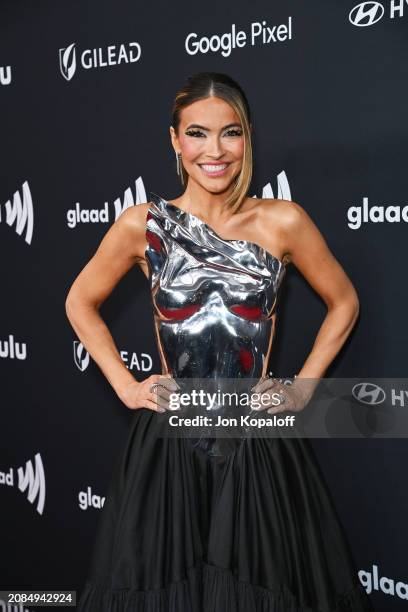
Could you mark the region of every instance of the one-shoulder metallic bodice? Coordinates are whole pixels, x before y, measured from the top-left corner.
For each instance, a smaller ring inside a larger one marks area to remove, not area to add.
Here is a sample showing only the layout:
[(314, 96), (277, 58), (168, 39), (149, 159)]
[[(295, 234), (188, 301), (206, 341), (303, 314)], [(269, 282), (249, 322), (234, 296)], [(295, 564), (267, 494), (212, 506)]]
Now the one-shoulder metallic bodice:
[(157, 341), (164, 374), (168, 373), (177, 378), (258, 378), (266, 373), (275, 330), (279, 287), (285, 274), (285, 264), (256, 243), (243, 240), (228, 240), (221, 237), (201, 219), (150, 192), (150, 205), (147, 217), (146, 236), (148, 244), (145, 254), (149, 270), (149, 278), (154, 309), (154, 318)]

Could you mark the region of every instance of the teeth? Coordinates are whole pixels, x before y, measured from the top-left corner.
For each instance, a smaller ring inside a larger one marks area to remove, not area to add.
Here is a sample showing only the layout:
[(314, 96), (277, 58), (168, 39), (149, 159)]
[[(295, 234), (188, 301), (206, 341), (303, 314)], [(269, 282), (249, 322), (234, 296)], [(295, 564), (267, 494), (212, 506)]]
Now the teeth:
[(202, 168), (206, 170), (208, 172), (216, 172), (225, 169), (227, 166), (227, 164), (219, 165), (213, 165), (201, 164)]

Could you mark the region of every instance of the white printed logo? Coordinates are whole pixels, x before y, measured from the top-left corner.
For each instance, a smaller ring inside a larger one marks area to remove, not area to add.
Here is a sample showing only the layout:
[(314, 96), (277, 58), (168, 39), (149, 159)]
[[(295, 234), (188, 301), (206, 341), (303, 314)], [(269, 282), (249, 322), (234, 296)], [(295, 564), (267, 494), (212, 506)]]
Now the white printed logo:
[[(45, 482), (44, 469), (40, 453), (36, 453), (35, 458), (35, 470), (33, 467), (32, 461), (30, 460), (26, 462), (25, 470), (21, 467), (18, 468), (18, 488), (22, 493), (28, 488), (27, 498), (29, 502), (33, 504), (37, 499), (37, 504), (36, 509), (39, 514), (43, 513), (45, 498)], [(0, 484), (4, 484), (8, 486), (14, 486), (14, 472), (12, 466), (7, 473), (0, 471)]]
[(73, 342), (74, 362), (75, 364), (81, 372), (85, 371), (89, 364), (90, 360), (89, 354), (81, 342), (76, 340)]
[(277, 194), (275, 198), (270, 182), (263, 187), (262, 198), (270, 199), (279, 199), (291, 201), (292, 198), (288, 181), (285, 171), (281, 171), (277, 177), (278, 190)]
[[(139, 43), (135, 42), (128, 42), (130, 43), (109, 46), (105, 49), (101, 48), (85, 49), (80, 53), (79, 58), (78, 65), (84, 69), (99, 68), (119, 65), (123, 63), (131, 64), (136, 62), (140, 59), (141, 53), (141, 47)], [(75, 43), (71, 43), (69, 46), (59, 49), (59, 61), (61, 74), (68, 82), (72, 79), (77, 69), (77, 57)]]
[(101, 509), (105, 502), (105, 498), (93, 493), (90, 486), (88, 486), (86, 491), (80, 491), (78, 495), (79, 506), (83, 511), (91, 507)]
[(387, 595), (396, 596), (403, 600), (408, 601), (408, 583), (401, 581), (397, 581), (394, 579), (383, 576), (379, 577), (378, 566), (376, 565), (372, 565), (372, 571), (369, 572), (361, 569), (358, 573), (361, 583), (365, 588), (368, 595), (374, 590), (379, 591)]
[(196, 32), (190, 32), (185, 39), (185, 49), (188, 55), (194, 55), (200, 53), (205, 54), (209, 52), (220, 52), (222, 56), (229, 57), (233, 49), (245, 47), (249, 44), (254, 47), (256, 44), (263, 45), (279, 42), (284, 42), (288, 40), (292, 40), (292, 17), (288, 16), (288, 24), (283, 23), (279, 25), (269, 26), (266, 20), (258, 22), (252, 22), (249, 27), (249, 34), (243, 30), (236, 30), (236, 24), (232, 24), (230, 32), (224, 32), (222, 35), (214, 34), (209, 37), (203, 35), (200, 39)]
[(352, 9), (349, 14), (349, 21), (354, 25), (359, 27), (363, 27), (370, 26), (378, 22), (383, 16), (385, 11), (383, 6), (381, 3), (373, 1), (369, 1), (367, 2), (363, 2), (359, 4)]
[[(141, 353), (139, 358), (135, 352), (130, 353), (125, 350), (121, 350), (120, 355), (124, 363), (128, 369), (132, 370), (136, 368), (139, 371), (151, 371), (153, 363), (152, 357), (146, 353)], [(81, 372), (84, 372), (87, 368), (90, 362), (90, 356), (88, 352), (80, 341), (76, 340), (73, 342), (74, 360), (75, 364)]]
[[(29, 244), (31, 244), (33, 229), (33, 207), (32, 198), (28, 183), (26, 180), (22, 186), (22, 197), (19, 191), (16, 191), (13, 196), (13, 201), (8, 200), (4, 205), (0, 206), (0, 223), (5, 221), (10, 226), (15, 225), (15, 230), (18, 235), (22, 235), (25, 231), (25, 241)], [(2, 207), (5, 211), (5, 213), (2, 212)]]
[(27, 347), (26, 343), (22, 342), (17, 342), (12, 334), (9, 334), (8, 340), (0, 341), (0, 357), (3, 358), (23, 360), (27, 359)]
[(374, 405), (382, 403), (385, 401), (386, 397), (385, 391), (379, 386), (373, 383), (369, 383), (359, 383), (353, 386), (352, 391), (352, 395), (361, 403), (370, 405)]
[(6, 602), (5, 600), (0, 597), (0, 610), (6, 612), (30, 612), (30, 609), (25, 607), (24, 606), (21, 602), (18, 604), (18, 608), (16, 608), (16, 605), (12, 604), (13, 606), (13, 611), (10, 606), (11, 605), (9, 601)]
[(151, 371), (153, 363), (152, 357), (146, 353), (141, 353), (139, 358), (134, 352), (129, 355), (128, 351), (122, 350), (121, 349), (120, 354), (122, 359), (127, 368), (131, 370), (135, 368), (139, 371)]
[(9, 66), (0, 66), (0, 84), (3, 85), (9, 85), (11, 82), (11, 67)]
[(385, 403), (384, 402), (388, 399), (390, 406), (401, 408), (408, 406), (408, 390), (403, 388), (398, 388), (392, 387), (389, 391), (389, 396), (387, 399), (387, 395), (384, 389), (380, 386), (374, 383), (368, 382), (362, 382), (353, 386), (352, 390), (352, 394), (355, 399), (361, 403), (372, 406)]
[(350, 206), (347, 211), (348, 226), (352, 229), (359, 229), (363, 223), (382, 223), (386, 222), (393, 223), (408, 222), (408, 205), (402, 207), (398, 205), (391, 205), (386, 207), (379, 205), (369, 207), (368, 202), (368, 197), (363, 197), (363, 207), (357, 206)]
[[(76, 201), (75, 208), (67, 210), (67, 224), (69, 228), (73, 229), (80, 223), (109, 223), (110, 219), (109, 208), (109, 203), (105, 202), (104, 206), (99, 209), (89, 209), (81, 208), (80, 203)], [(135, 182), (135, 196), (129, 186), (124, 193), (123, 200), (116, 198), (113, 203), (113, 215), (115, 222), (125, 209), (139, 203), (146, 203), (147, 200), (145, 188), (141, 176)]]
[(76, 69), (76, 56), (75, 43), (73, 43), (64, 49), (59, 49), (60, 69), (63, 77), (67, 80), (71, 80), (75, 73)]
[[(384, 3), (373, 1), (368, 1), (366, 2), (361, 2), (350, 10), (348, 18), (351, 24), (358, 27), (365, 27), (374, 25), (382, 19), (386, 12), (384, 7)], [(404, 17), (405, 9), (408, 9), (408, 0), (390, 0), (385, 5), (387, 8), (389, 19), (401, 18)]]

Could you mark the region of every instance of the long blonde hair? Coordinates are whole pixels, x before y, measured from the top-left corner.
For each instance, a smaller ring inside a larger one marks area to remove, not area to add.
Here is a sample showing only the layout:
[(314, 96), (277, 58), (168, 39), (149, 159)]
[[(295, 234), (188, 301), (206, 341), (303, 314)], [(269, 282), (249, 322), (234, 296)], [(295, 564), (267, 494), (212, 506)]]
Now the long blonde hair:
[[(188, 77), (186, 84), (176, 93), (172, 109), (172, 124), (177, 136), (180, 122), (180, 117), (182, 109), (199, 100), (213, 96), (224, 100), (232, 107), (240, 119), (244, 136), (244, 152), (241, 172), (235, 177), (233, 190), (226, 201), (226, 206), (231, 208), (233, 214), (237, 211), (246, 197), (251, 183), (253, 170), (251, 128), (251, 115), (249, 105), (245, 94), (240, 85), (226, 74), (213, 72), (201, 72)], [(186, 186), (188, 179), (188, 175), (181, 161), (181, 183)]]

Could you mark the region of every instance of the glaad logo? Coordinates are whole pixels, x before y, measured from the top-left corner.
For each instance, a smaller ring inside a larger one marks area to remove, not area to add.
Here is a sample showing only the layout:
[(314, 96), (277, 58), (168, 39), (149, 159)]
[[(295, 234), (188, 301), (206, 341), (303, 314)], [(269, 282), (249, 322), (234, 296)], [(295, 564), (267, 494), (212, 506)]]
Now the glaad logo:
[[(141, 53), (141, 45), (135, 41), (117, 46), (113, 45), (109, 46), (105, 49), (101, 48), (86, 49), (82, 51), (79, 57), (79, 65), (84, 69), (99, 68), (103, 67), (120, 65), (122, 63), (135, 63), (140, 59)], [(75, 42), (64, 48), (59, 48), (59, 56), (60, 70), (63, 77), (68, 81), (72, 80), (77, 68), (77, 63)]]
[(384, 402), (386, 397), (385, 391), (379, 386), (373, 383), (359, 383), (354, 385), (352, 389), (352, 395), (360, 402), (365, 404), (374, 405), (379, 404)]
[(82, 510), (86, 510), (90, 507), (97, 508), (99, 509), (103, 507), (105, 502), (105, 498), (93, 493), (89, 485), (86, 492), (81, 490), (78, 495), (79, 506)]
[(29, 245), (31, 243), (33, 232), (33, 207), (32, 198), (27, 180), (25, 181), (22, 186), (22, 198), (18, 191), (15, 192), (13, 196), (13, 203), (9, 200), (3, 205), (3, 209), (5, 209), (5, 213), (2, 213), (2, 207), (0, 203), (0, 223), (4, 221), (11, 227), (15, 222), (15, 230), (18, 235), (21, 235), (25, 230), (25, 240)]
[(263, 187), (262, 198), (271, 199), (279, 199), (291, 201), (292, 198), (288, 181), (285, 171), (281, 171), (277, 176), (278, 190), (276, 198), (275, 197), (270, 183), (269, 183)]
[(351, 229), (359, 229), (363, 223), (373, 222), (374, 223), (382, 223), (386, 222), (393, 223), (408, 222), (408, 205), (403, 207), (391, 205), (386, 207), (382, 206), (371, 206), (369, 209), (368, 201), (368, 197), (363, 197), (363, 207), (355, 206), (350, 206), (347, 211), (348, 225)]
[(21, 602), (18, 604), (18, 608), (17, 609), (16, 604), (12, 604), (13, 610), (10, 606), (12, 605), (7, 601), (7, 602), (3, 599), (0, 596), (0, 610), (6, 612), (30, 612), (30, 609), (31, 608), (24, 607), (24, 606)]
[[(231, 24), (231, 32), (226, 32), (220, 35), (216, 34), (209, 37), (205, 36), (198, 38), (198, 34), (194, 32), (189, 33), (185, 40), (185, 50), (190, 55), (195, 55), (199, 53), (205, 54), (209, 52), (220, 52), (224, 57), (228, 57), (231, 53), (233, 49), (245, 47), (248, 43), (248, 36), (246, 32), (242, 30), (236, 31), (236, 24)], [(250, 24), (249, 43), (252, 47), (258, 44), (263, 45), (278, 42), (283, 42), (287, 40), (292, 40), (292, 17), (288, 16), (288, 23), (270, 27), (264, 19), (262, 22), (253, 22)]]
[(394, 579), (383, 576), (379, 577), (378, 566), (373, 564), (370, 572), (361, 569), (358, 573), (361, 583), (365, 587), (367, 594), (371, 594), (373, 590), (381, 591), (385, 594), (398, 597), (404, 600), (408, 600), (408, 584), (401, 581), (396, 582)]
[[(67, 210), (67, 224), (69, 228), (75, 228), (80, 223), (107, 223), (110, 221), (109, 210), (109, 205), (107, 201), (101, 209), (82, 209), (79, 202), (77, 202), (74, 209)], [(138, 203), (146, 203), (146, 193), (141, 176), (135, 182), (135, 196), (133, 196), (131, 188), (127, 188), (124, 193), (123, 202), (119, 197), (113, 202), (114, 214), (114, 220), (117, 220), (125, 209)]]
[(90, 359), (89, 354), (83, 345), (81, 341), (73, 341), (74, 362), (75, 364), (81, 372), (85, 371), (89, 364)]
[[(18, 468), (18, 487), (21, 492), (23, 492), (28, 488), (27, 498), (30, 503), (34, 503), (37, 498), (37, 504), (36, 509), (39, 514), (43, 513), (45, 498), (45, 482), (44, 469), (40, 453), (36, 453), (35, 458), (35, 470), (31, 460), (27, 461), (25, 470), (21, 467)], [(14, 474), (12, 466), (7, 473), (1, 472), (0, 470), (0, 484), (4, 484), (8, 486), (14, 486)]]
[(364, 27), (373, 25), (377, 22), (383, 17), (384, 13), (384, 8), (382, 4), (378, 2), (372, 1), (364, 2), (359, 4), (352, 9), (349, 14), (349, 21), (354, 25), (360, 27)]
[(9, 85), (11, 82), (11, 67), (9, 66), (0, 66), (0, 84), (3, 85)]
[(5, 358), (23, 360), (27, 359), (27, 347), (26, 343), (22, 342), (16, 342), (13, 335), (9, 334), (8, 340), (0, 341), (0, 357)]

